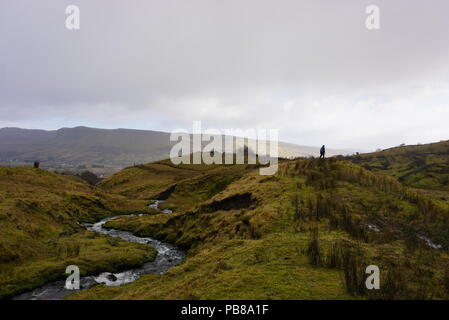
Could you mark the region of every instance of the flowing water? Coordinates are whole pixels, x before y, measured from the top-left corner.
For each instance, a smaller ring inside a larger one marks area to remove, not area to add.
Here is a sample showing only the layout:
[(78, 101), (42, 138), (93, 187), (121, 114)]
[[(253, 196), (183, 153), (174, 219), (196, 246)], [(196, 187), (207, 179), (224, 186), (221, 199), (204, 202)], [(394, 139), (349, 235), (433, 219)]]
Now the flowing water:
[[(155, 248), (158, 253), (154, 261), (143, 264), (140, 268), (132, 269), (117, 273), (104, 272), (96, 276), (88, 276), (80, 278), (80, 290), (84, 290), (89, 288), (96, 284), (103, 284), (107, 286), (118, 286), (135, 281), (143, 274), (154, 273), (163, 274), (170, 268), (180, 262), (184, 258), (184, 253), (173, 245), (150, 238), (146, 237), (138, 237), (129, 232), (112, 229), (106, 229), (103, 227), (106, 222), (125, 216), (137, 216), (135, 215), (121, 215), (113, 217), (106, 218), (94, 224), (85, 224), (87, 229), (99, 233), (122, 239), (126, 241), (139, 243), (149, 245)], [(19, 295), (12, 299), (17, 300), (60, 299), (74, 292), (74, 290), (69, 290), (65, 288), (65, 280), (61, 280), (49, 283), (41, 287)], [(158, 206), (163, 201), (159, 200), (155, 200), (149, 207), (160, 210)], [(170, 214), (171, 210), (165, 209), (160, 212)]]

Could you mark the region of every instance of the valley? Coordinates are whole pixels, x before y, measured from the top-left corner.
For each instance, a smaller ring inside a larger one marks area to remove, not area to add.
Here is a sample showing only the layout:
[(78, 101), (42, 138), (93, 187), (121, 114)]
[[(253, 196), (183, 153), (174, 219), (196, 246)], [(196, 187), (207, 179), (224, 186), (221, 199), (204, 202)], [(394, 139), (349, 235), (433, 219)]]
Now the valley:
[[(447, 191), (447, 183), (421, 167), (437, 161), (440, 175), (447, 174), (444, 154), (449, 151), (447, 141), (432, 145), (405, 147), (398, 152), (386, 151), (371, 154), (323, 159), (300, 158), (280, 161), (278, 174), (271, 176), (259, 176), (258, 165), (174, 165), (167, 160), (128, 167), (92, 186), (75, 177), (29, 168), (0, 168), (0, 185), (1, 227), (0, 292), (1, 298), (8, 298), (64, 278), (65, 265), (78, 264), (84, 275), (97, 275), (103, 272), (118, 273), (139, 267), (158, 258), (157, 251), (150, 246), (108, 237), (115, 232), (123, 232), (134, 237), (155, 239), (174, 246), (185, 252), (185, 257), (175, 263), (164, 273), (142, 273), (134, 281), (118, 286), (95, 285), (68, 295), (65, 299), (347, 299), (447, 299), (449, 290), (449, 202), (441, 194)], [(381, 276), (381, 290), (368, 290), (365, 286), (365, 268), (369, 265), (379, 266)], [(107, 234), (94, 233), (82, 225), (100, 222)], [(376, 160), (388, 157), (389, 165), (377, 165)], [(411, 172), (420, 173), (417, 177), (397, 179)], [(165, 200), (155, 207), (153, 199)], [(425, 163), (415, 161), (418, 156), (423, 158)]]

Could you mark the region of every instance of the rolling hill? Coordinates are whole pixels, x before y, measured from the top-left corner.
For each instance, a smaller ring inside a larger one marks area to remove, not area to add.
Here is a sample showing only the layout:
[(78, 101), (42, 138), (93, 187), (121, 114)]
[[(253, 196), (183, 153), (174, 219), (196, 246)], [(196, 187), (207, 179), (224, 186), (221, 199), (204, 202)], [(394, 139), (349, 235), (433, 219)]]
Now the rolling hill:
[[(234, 167), (197, 165), (193, 168), (173, 166), (168, 160), (126, 169), (104, 180), (98, 187), (134, 198), (164, 197), (163, 206), (172, 209), (175, 213), (138, 217), (123, 217), (107, 223), (106, 227), (130, 231), (139, 236), (149, 236), (173, 243), (187, 251), (187, 257), (183, 263), (171, 269), (164, 275), (147, 275), (121, 289), (99, 286), (73, 294), (70, 299), (353, 299), (446, 299), (449, 287), (448, 256), (449, 205), (447, 201), (438, 199), (406, 186), (392, 177), (383, 173), (370, 171), (345, 159), (332, 158), (324, 160), (312, 159), (283, 160), (277, 175), (268, 177), (259, 175), (256, 168), (249, 166)], [(378, 265), (381, 271), (382, 287), (380, 291), (368, 291), (364, 284), (366, 278), (365, 269), (369, 265)]]
[(0, 300), (42, 285), (48, 282), (66, 278), (65, 269), (67, 265), (75, 264), (80, 266), (84, 275), (109, 270), (117, 270), (142, 264), (147, 259), (154, 259), (155, 249), (123, 241), (112, 241), (107, 237), (94, 234), (80, 225), (81, 222), (93, 222), (103, 217), (126, 211), (148, 212), (143, 201), (131, 201), (121, 196), (107, 194), (75, 177), (27, 167), (0, 167)]
[(386, 173), (396, 178), (401, 182), (408, 186), (420, 189), (449, 199), (449, 141), (444, 141), (440, 142), (423, 145), (402, 146), (388, 149), (379, 152), (362, 154), (348, 158), (353, 162), (373, 171)]
[[(444, 163), (447, 142), (437, 144), (394, 149), (368, 155), (322, 159), (303, 158), (280, 161), (278, 174), (271, 176), (260, 176), (258, 165), (174, 165), (170, 159), (129, 167), (105, 179), (95, 186), (89, 186), (76, 177), (24, 167), (0, 167), (0, 253), (0, 297), (7, 297), (60, 277), (66, 264), (79, 264), (86, 273), (122, 269), (154, 258), (154, 253), (138, 245), (109, 241), (106, 236), (92, 235), (78, 224), (128, 212), (146, 213), (151, 199), (164, 199), (161, 208), (171, 209), (173, 213), (156, 213), (140, 216), (122, 216), (105, 224), (105, 228), (128, 231), (140, 237), (151, 237), (173, 244), (187, 253), (184, 260), (164, 274), (145, 274), (134, 282), (118, 287), (97, 286), (71, 294), (67, 299), (449, 299), (449, 203), (446, 198), (435, 196), (434, 191), (443, 192), (448, 187), (435, 171), (418, 171), (424, 180), (429, 174), (431, 185), (414, 184), (400, 177), (421, 167), (416, 158), (424, 157), (426, 163)], [(367, 265), (377, 265), (381, 273), (381, 290), (367, 290), (365, 286)], [(377, 162), (386, 157), (390, 161), (388, 167)]]
[[(98, 174), (108, 175), (128, 166), (168, 159), (171, 147), (176, 143), (170, 141), (170, 134), (165, 132), (123, 129), (100, 129), (84, 127), (77, 127), (73, 128), (64, 128), (54, 131), (19, 129), (21, 128), (0, 128), (0, 165), (28, 165), (36, 160), (40, 161), (43, 168), (76, 171), (88, 169)], [(284, 157), (292, 157), (317, 155), (319, 147), (313, 147), (301, 146), (288, 143), (279, 143), (279, 156)], [(351, 151), (332, 149), (327, 149), (328, 156), (339, 154), (347, 154)]]

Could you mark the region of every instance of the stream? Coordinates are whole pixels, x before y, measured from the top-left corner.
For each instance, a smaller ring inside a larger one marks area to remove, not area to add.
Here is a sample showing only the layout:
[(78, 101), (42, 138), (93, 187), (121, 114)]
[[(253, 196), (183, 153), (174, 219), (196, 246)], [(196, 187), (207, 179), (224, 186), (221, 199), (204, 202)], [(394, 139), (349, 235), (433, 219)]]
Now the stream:
[[(168, 269), (177, 264), (184, 258), (185, 254), (174, 246), (151, 238), (143, 237), (137, 237), (130, 232), (113, 229), (106, 229), (102, 226), (109, 221), (126, 216), (137, 216), (138, 215), (120, 215), (103, 219), (96, 223), (92, 224), (84, 224), (87, 229), (102, 234), (117, 238), (120, 238), (126, 241), (144, 244), (154, 247), (158, 253), (154, 261), (143, 264), (140, 268), (132, 269), (117, 273), (104, 272), (96, 276), (90, 276), (80, 277), (80, 290), (85, 290), (97, 284), (103, 284), (107, 286), (118, 286), (135, 281), (143, 274), (156, 273), (161, 274), (165, 273)], [(54, 281), (41, 287), (14, 297), (13, 300), (30, 300), (53, 299), (60, 299), (74, 292), (76, 290), (69, 290), (65, 288), (65, 280)], [(158, 208), (162, 200), (156, 200), (148, 207), (162, 211), (160, 213), (171, 214), (171, 210), (166, 209), (162, 210)], [(139, 214), (140, 217), (145, 214)]]

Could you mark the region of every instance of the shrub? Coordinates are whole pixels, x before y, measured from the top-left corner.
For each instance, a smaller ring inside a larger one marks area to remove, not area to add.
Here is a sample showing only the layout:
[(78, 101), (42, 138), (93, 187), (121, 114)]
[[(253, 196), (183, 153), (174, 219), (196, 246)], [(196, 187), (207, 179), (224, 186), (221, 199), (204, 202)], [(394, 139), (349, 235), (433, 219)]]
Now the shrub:
[(311, 230), (311, 236), (309, 241), (307, 250), (307, 254), (309, 258), (309, 263), (313, 266), (320, 266), (322, 263), (321, 251), (319, 241), (319, 232), (317, 227), (316, 227)]
[(347, 292), (352, 295), (357, 296), (363, 296), (366, 290), (365, 283), (366, 276), (365, 273), (364, 263), (362, 263), (362, 255), (361, 250), (359, 246), (354, 247), (347, 245), (343, 248), (342, 253), (341, 266), (343, 274), (343, 282)]

